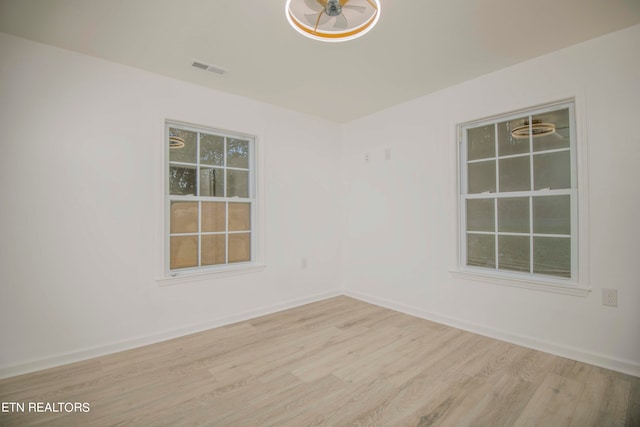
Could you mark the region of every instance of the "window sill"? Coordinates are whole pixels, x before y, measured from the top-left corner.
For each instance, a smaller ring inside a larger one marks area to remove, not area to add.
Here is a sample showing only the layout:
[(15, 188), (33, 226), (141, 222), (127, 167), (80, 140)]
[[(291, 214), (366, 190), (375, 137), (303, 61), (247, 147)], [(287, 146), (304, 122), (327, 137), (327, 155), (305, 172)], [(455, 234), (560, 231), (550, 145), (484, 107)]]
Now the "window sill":
[(561, 283), (552, 279), (547, 280), (538, 277), (534, 278), (529, 278), (516, 275), (498, 275), (469, 269), (461, 270), (449, 270), (453, 277), (467, 280), (480, 281), (488, 283), (515, 287), (560, 294), (584, 297), (588, 296), (592, 289), (586, 287), (568, 283)]
[(174, 277), (169, 277), (157, 278), (156, 281), (160, 286), (165, 286), (191, 282), (215, 279), (245, 274), (260, 272), (265, 270), (266, 265), (260, 264), (250, 264), (252, 265), (237, 266), (216, 270), (197, 271), (177, 273)]

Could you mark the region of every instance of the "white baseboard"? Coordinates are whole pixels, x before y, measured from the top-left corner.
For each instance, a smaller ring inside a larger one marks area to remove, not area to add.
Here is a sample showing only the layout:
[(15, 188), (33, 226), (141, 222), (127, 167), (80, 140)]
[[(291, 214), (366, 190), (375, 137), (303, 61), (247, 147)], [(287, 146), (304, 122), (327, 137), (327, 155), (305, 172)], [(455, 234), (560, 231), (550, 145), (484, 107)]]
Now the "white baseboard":
[(401, 303), (353, 290), (334, 289), (329, 291), (268, 306), (198, 324), (104, 345), (50, 356), (45, 358), (23, 362), (18, 364), (0, 367), (0, 379), (6, 378), (72, 363), (152, 344), (266, 315), (337, 296), (344, 295), (366, 302), (400, 312), (474, 333), (541, 351), (635, 376), (640, 377), (640, 364), (632, 361), (618, 359), (572, 347), (492, 328), (445, 316)]
[(629, 360), (623, 360), (573, 347), (543, 340), (536, 338), (487, 327), (477, 324), (427, 311), (422, 309), (357, 291), (345, 290), (345, 295), (362, 301), (435, 322), (463, 330), (503, 341), (540, 351), (586, 363), (634, 376), (640, 377), (640, 364)]
[(139, 337), (90, 348), (82, 349), (55, 355), (40, 359), (28, 361), (17, 364), (0, 367), (0, 379), (6, 378), (81, 361), (160, 342), (247, 320), (270, 314), (337, 296), (344, 295), (341, 289), (333, 290), (301, 298), (298, 298), (234, 315), (211, 320), (207, 322), (170, 330), (146, 336)]

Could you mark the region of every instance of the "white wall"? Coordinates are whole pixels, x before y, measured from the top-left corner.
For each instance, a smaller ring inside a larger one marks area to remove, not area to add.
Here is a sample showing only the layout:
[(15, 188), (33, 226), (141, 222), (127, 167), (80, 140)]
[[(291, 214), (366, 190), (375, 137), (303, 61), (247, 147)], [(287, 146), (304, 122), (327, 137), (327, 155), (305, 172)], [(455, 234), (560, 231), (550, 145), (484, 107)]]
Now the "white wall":
[[(635, 26), (456, 86), (347, 124), (343, 130), (344, 207), (343, 284), (347, 293), (363, 299), (489, 335), (640, 375), (640, 220), (640, 133), (636, 131), (640, 109), (640, 27)], [(589, 246), (588, 267), (591, 292), (588, 297), (567, 296), (456, 278), (449, 271), (455, 266), (457, 214), (456, 195), (457, 166), (455, 124), (575, 96), (586, 154), (589, 205), (582, 218), (588, 218)], [(618, 308), (601, 306), (601, 288), (618, 288)], [(385, 149), (391, 149), (391, 160), (385, 160)], [(372, 156), (368, 164), (363, 160), (366, 152)]]
[[(0, 236), (0, 377), (145, 343), (249, 317), (339, 293), (340, 227), (339, 125), (326, 121), (63, 50), (0, 34)], [(265, 271), (162, 287), (155, 281), (161, 262), (163, 207), (162, 161), (164, 122), (167, 118), (256, 135), (263, 148), (265, 219)], [(301, 268), (301, 258), (308, 258), (308, 268)]]

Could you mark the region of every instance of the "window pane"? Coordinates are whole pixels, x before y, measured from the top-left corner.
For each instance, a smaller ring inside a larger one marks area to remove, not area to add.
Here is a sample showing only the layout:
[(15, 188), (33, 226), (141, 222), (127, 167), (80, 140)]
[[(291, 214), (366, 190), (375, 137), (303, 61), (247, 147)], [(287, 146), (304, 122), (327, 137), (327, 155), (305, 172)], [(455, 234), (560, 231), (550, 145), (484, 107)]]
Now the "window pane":
[(495, 229), (494, 199), (469, 199), (467, 202), (467, 231), (494, 231)]
[(478, 266), (490, 268), (495, 268), (495, 237), (491, 235), (467, 234), (467, 266)]
[(200, 196), (207, 197), (224, 197), (224, 169), (220, 168), (200, 168)]
[(530, 272), (530, 243), (528, 236), (498, 236), (498, 268), (501, 270), (521, 271)]
[(249, 168), (249, 141), (236, 139), (232, 138), (227, 138), (227, 166), (230, 167), (244, 168), (247, 169)]
[(240, 233), (238, 234), (229, 234), (228, 239), (229, 248), (228, 261), (229, 263), (236, 262), (243, 262), (251, 260), (251, 233)]
[(170, 238), (170, 268), (172, 269), (192, 267), (196, 267), (198, 264), (198, 236), (176, 236)]
[[(170, 128), (169, 139), (170, 137), (170, 144), (169, 155), (170, 161), (182, 162), (196, 164), (197, 133), (180, 129)], [(179, 146), (183, 142), (184, 142), (184, 146)], [(175, 148), (171, 148), (174, 144)], [(173, 138), (173, 144), (172, 143)]]
[(227, 170), (227, 197), (240, 197), (245, 198), (249, 197), (249, 171)]
[(569, 238), (538, 237), (534, 237), (534, 273), (570, 278), (571, 276), (571, 243)]
[(171, 166), (169, 172), (169, 183), (170, 187), (169, 191), (171, 195), (195, 195), (196, 185), (196, 168), (179, 167)]
[(198, 230), (198, 202), (172, 202), (170, 209), (170, 233), (174, 234), (177, 233), (196, 233)]
[(533, 123), (547, 123), (555, 125), (556, 133), (534, 137), (533, 142), (533, 146), (534, 152), (539, 151), (570, 147), (569, 109), (562, 109), (533, 116)]
[(563, 151), (559, 152), (535, 155), (533, 159), (535, 190), (548, 188), (553, 189), (567, 189), (571, 187), (571, 176), (570, 155), (569, 151)]
[(527, 153), (529, 152), (530, 142), (528, 137), (521, 138), (517, 138), (511, 135), (512, 130), (519, 126), (523, 126), (525, 122), (528, 122), (528, 117), (502, 122), (498, 124), (498, 144), (499, 156)]
[(494, 124), (484, 126), (470, 129), (467, 130), (467, 145), (468, 149), (467, 154), (467, 160), (474, 160), (495, 157), (495, 135)]
[(201, 259), (202, 265), (207, 265), (224, 264), (226, 261), (225, 246), (226, 236), (223, 234), (219, 235), (206, 235), (202, 236), (202, 254)]
[(499, 178), (500, 192), (525, 191), (531, 191), (530, 180), (530, 160), (528, 156), (514, 158), (502, 159), (499, 162)]
[(225, 232), (226, 211), (226, 207), (224, 202), (202, 202), (202, 232)]
[(206, 134), (201, 134), (200, 141), (200, 160), (201, 164), (220, 166), (224, 166), (224, 137), (216, 135)]
[(248, 203), (229, 203), (228, 207), (229, 217), (229, 231), (247, 231), (251, 230), (251, 205)]
[(524, 233), (529, 233), (530, 229), (529, 212), (529, 197), (512, 197), (508, 198), (502, 198), (498, 199), (498, 231), (501, 232)]
[(571, 230), (570, 217), (570, 195), (563, 195), (561, 196), (545, 196), (533, 198), (533, 229), (534, 233), (543, 234), (570, 234)]
[(482, 161), (484, 162), (470, 163), (468, 165), (468, 194), (474, 194), (486, 192), (496, 192), (495, 161)]

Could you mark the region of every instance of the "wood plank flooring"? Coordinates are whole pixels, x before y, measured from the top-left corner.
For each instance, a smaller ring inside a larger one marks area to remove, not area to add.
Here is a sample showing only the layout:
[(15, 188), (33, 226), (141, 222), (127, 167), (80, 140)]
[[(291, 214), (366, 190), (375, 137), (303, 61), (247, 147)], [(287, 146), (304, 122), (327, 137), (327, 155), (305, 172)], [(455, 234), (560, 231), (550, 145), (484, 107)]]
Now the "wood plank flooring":
[[(337, 297), (301, 307), (153, 345), (0, 381), (0, 402), (25, 402), (25, 412), (0, 412), (1, 426), (116, 426), (423, 426), (572, 426), (577, 427), (640, 426), (640, 379), (444, 326), (345, 297)], [(28, 413), (28, 402), (88, 402), (90, 412), (64, 412)]]

